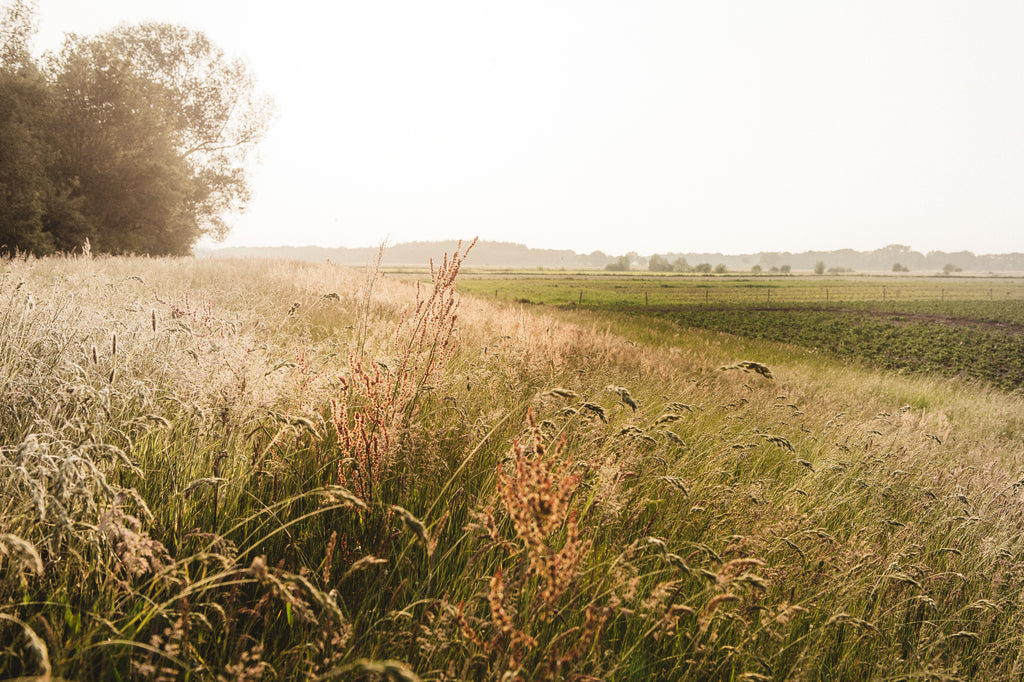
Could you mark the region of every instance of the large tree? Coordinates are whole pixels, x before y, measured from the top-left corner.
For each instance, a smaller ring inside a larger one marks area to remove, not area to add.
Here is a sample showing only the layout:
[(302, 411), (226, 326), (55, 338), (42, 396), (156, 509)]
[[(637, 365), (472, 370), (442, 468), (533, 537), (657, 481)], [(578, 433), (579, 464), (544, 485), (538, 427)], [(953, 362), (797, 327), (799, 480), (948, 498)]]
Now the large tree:
[(105, 42), (71, 36), (50, 65), (57, 103), (51, 129), (51, 142), (58, 153), (51, 167), (55, 184), (78, 202), (76, 207), (84, 221), (76, 221), (74, 212), (64, 216), (73, 222), (53, 221), (49, 226), (60, 248), (73, 249), (89, 238), (95, 251), (102, 252), (178, 255), (187, 253), (200, 234), (197, 222), (188, 212), (188, 200), (195, 190), (195, 181), (176, 148), (164, 87), (136, 74), (129, 63)]
[(187, 254), (200, 236), (223, 237), (229, 229), (224, 216), (244, 209), (250, 197), (246, 172), (273, 116), (272, 101), (256, 93), (253, 76), (243, 60), (230, 58), (200, 32), (168, 24), (123, 25), (98, 36), (67, 35), (63, 47), (37, 65), (28, 46), (35, 29), (35, 0), (9, 0), (0, 12), (0, 252), (19, 250), (41, 254), (79, 249), (88, 238), (96, 252), (164, 254)]
[(650, 271), (661, 272), (669, 272), (673, 270), (673, 266), (669, 261), (667, 257), (659, 254), (653, 254), (648, 261), (648, 268)]
[(188, 199), (188, 210), (202, 234), (222, 238), (229, 230), (223, 219), (224, 213), (243, 209), (250, 197), (245, 170), (258, 144), (265, 135), (274, 113), (273, 101), (267, 96), (257, 93), (253, 74), (244, 60), (228, 56), (201, 32), (166, 23), (145, 23), (138, 25), (123, 25), (98, 39), (130, 65), (136, 75), (161, 87), (176, 150), (187, 165), (195, 183), (194, 192)]
[(53, 166), (56, 184), (78, 201), (85, 225), (54, 224), (55, 238), (64, 249), (89, 237), (97, 251), (179, 255), (188, 252), (200, 236), (222, 237), (229, 231), (223, 215), (243, 209), (250, 196), (245, 171), (257, 143), (262, 139), (273, 112), (269, 99), (256, 96), (253, 79), (244, 62), (230, 59), (201, 33), (173, 25), (150, 23), (137, 26), (123, 25), (106, 34), (93, 37), (68, 36), (61, 51), (48, 57), (47, 70), (58, 100), (52, 141), (60, 156)]

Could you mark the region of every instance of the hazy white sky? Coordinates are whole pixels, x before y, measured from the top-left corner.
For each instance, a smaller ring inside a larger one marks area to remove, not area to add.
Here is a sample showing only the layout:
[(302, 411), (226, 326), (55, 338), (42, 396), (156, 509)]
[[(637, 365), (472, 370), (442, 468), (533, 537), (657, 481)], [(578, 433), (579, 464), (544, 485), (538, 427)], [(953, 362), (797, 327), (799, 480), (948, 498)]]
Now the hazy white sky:
[(358, 246), (472, 236), (587, 252), (741, 252), (851, 248), (867, 250), (898, 242), (920, 250), (1024, 251), (1024, 6), (1020, 0), (695, 1), (371, 0), (264, 2), (230, 0), (39, 0), (42, 19), (36, 48), (56, 48), (64, 32), (97, 33), (124, 21), (163, 20), (202, 30), (230, 53), (247, 57), (265, 90), (276, 98), (280, 114), (253, 173), (254, 200), (224, 244)]

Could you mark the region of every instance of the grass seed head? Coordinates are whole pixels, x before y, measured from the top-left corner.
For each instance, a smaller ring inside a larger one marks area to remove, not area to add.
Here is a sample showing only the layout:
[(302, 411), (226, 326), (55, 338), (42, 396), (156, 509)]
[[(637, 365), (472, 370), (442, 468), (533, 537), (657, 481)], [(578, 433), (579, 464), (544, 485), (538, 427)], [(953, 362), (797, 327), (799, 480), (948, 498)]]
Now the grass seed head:
[(31, 543), (13, 534), (0, 534), (0, 553), (10, 557), (17, 562), (20, 570), (30, 570), (38, 576), (44, 575), (44, 566), (42, 560), (35, 546)]
[(423, 522), (410, 512), (404, 508), (398, 505), (392, 505), (392, 510), (397, 513), (406, 527), (413, 532), (416, 537), (427, 547), (430, 543), (430, 539), (428, 535), (426, 526)]

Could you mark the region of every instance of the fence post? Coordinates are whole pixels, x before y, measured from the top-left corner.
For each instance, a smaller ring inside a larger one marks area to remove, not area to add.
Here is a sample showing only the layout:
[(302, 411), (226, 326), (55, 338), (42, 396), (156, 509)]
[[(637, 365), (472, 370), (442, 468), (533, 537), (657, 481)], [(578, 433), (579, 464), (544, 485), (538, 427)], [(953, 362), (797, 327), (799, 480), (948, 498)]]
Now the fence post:
[(649, 302), (648, 296), (648, 292), (645, 291), (645, 307), (648, 306)]
[(581, 288), (579, 298), (579, 302), (580, 306), (582, 304), (583, 296), (583, 291)]
[(709, 290), (707, 287), (705, 290), (705, 302), (707, 303), (709, 300)]

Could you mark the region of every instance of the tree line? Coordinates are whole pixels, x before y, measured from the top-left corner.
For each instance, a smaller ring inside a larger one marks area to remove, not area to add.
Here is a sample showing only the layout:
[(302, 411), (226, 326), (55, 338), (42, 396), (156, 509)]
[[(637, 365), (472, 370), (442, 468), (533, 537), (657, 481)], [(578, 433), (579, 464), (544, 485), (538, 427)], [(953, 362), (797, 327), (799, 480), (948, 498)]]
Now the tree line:
[(644, 257), (633, 251), (620, 256), (608, 256), (605, 268), (609, 270), (624, 270), (639, 269), (664, 272), (699, 272), (749, 271), (755, 273), (787, 273), (793, 270), (812, 271), (819, 275), (858, 272), (921, 272), (951, 274), (963, 271), (981, 272), (1018, 271), (1024, 270), (1024, 253), (978, 254), (969, 251), (947, 252), (942, 251), (918, 252), (905, 245), (892, 244), (872, 251), (858, 251), (851, 249), (828, 251), (782, 252), (762, 252), (730, 255), (719, 253), (662, 253)]
[(200, 32), (167, 23), (124, 24), (98, 36), (67, 35), (61, 48), (35, 59), (30, 49), (38, 18), (36, 0), (13, 0), (0, 10), (0, 252), (42, 255), (80, 250), (88, 244), (93, 252), (184, 256), (203, 235), (221, 239), (229, 229), (224, 216), (242, 209), (251, 197), (245, 169), (273, 116), (273, 101), (257, 93), (253, 76), (244, 60), (230, 57)]
[[(720, 262), (714, 266), (709, 262), (702, 262), (691, 266), (685, 256), (654, 254), (647, 258), (640, 257), (635, 250), (621, 256), (616, 257), (605, 265), (605, 270), (622, 272), (631, 270), (635, 264), (642, 269), (645, 268), (652, 272), (698, 273), (703, 274), (725, 274), (730, 270), (725, 263)], [(790, 274), (792, 267), (787, 264), (780, 266), (771, 266), (770, 273)], [(753, 274), (760, 274), (763, 270), (762, 265), (756, 264), (749, 269)]]
[[(761, 253), (730, 255), (718, 253), (674, 253), (643, 256), (634, 251), (616, 257), (597, 250), (584, 254), (567, 249), (534, 249), (518, 243), (487, 241), (478, 242), (467, 262), (468, 267), (486, 267), (564, 269), (603, 269), (615, 271), (645, 271), (709, 273), (746, 272), (753, 274), (787, 275), (794, 271), (813, 271), (819, 274), (846, 274), (854, 272), (905, 272), (954, 274), (961, 271), (1024, 271), (1024, 254), (977, 255), (967, 252), (954, 253), (932, 252), (925, 255), (910, 251), (908, 247), (887, 247), (869, 252), (849, 251), (786, 253), (785, 260), (776, 253)], [(235, 247), (196, 250), (196, 256), (280, 258), (361, 266), (378, 255), (379, 246), (355, 248), (306, 246), (298, 247), (283, 246), (279, 247)], [(391, 267), (421, 265), (437, 253), (455, 251), (456, 240), (411, 242), (388, 245), (382, 264)]]

